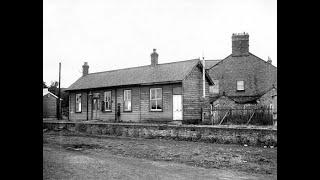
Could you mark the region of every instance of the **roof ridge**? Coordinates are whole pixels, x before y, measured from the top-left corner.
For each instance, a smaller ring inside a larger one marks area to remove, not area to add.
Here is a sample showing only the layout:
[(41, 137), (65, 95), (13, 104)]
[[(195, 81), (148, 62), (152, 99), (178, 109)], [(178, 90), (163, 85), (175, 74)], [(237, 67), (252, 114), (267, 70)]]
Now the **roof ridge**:
[(223, 59), (217, 59), (215, 60), (204, 60), (207, 61), (221, 61)]
[(261, 58), (255, 55), (250, 52), (249, 53), (249, 54), (264, 62), (267, 64), (271, 65), (276, 68), (278, 68), (271, 63), (269, 63)]
[[(125, 68), (112, 70), (102, 71), (98, 72), (90, 73), (87, 75), (85, 76), (89, 76), (89, 75), (102, 73), (111, 72), (122, 70), (125, 70), (137, 68), (146, 67), (151, 66), (149, 65), (144, 65), (142, 66), (131, 67)], [(198, 59), (189, 59), (191, 60), (187, 60), (179, 61), (171, 62), (159, 64), (157, 64), (157, 66), (162, 65), (177, 63), (179, 63), (189, 61), (200, 60)]]
[(231, 54), (226, 57), (222, 59), (217, 63), (211, 67), (207, 69), (209, 70), (221, 63), (223, 62), (221, 61), (223, 61), (230, 57), (232, 54)]

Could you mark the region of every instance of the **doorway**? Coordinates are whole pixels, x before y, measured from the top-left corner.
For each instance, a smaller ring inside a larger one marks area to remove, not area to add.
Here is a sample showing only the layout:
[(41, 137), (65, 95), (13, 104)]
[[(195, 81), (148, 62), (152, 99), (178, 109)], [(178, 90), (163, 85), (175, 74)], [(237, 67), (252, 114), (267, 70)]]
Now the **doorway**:
[(98, 113), (99, 109), (99, 99), (95, 98), (93, 98), (92, 103), (92, 120), (98, 120), (99, 118), (99, 111)]
[(182, 95), (173, 95), (173, 120), (183, 120), (182, 104)]

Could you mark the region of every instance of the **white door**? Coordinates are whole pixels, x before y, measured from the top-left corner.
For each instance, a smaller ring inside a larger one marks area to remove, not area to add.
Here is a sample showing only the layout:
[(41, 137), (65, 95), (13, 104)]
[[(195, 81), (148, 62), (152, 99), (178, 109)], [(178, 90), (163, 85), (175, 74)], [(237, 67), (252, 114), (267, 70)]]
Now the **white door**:
[(182, 120), (183, 115), (182, 110), (182, 95), (173, 95), (173, 120)]

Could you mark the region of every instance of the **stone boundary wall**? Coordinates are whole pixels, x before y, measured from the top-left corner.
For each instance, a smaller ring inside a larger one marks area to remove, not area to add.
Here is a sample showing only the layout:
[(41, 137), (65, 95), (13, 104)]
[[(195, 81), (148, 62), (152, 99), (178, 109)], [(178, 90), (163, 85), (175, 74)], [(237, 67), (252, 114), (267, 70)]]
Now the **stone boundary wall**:
[(159, 138), (192, 141), (197, 141), (213, 143), (234, 144), (246, 144), (252, 146), (277, 146), (277, 130), (272, 129), (244, 128), (236, 128), (192, 125), (177, 125), (155, 124), (139, 124), (119, 123), (85, 122), (43, 122), (43, 129), (53, 130), (62, 129), (66, 129), (72, 132), (76, 132), (94, 135), (104, 135), (128, 137), (141, 138), (146, 138), (148, 139)]

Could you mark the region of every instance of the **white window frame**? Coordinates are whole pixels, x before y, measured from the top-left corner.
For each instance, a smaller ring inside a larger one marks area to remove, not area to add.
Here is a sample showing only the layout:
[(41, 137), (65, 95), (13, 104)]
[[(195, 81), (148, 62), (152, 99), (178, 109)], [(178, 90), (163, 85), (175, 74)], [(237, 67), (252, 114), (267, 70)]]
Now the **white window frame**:
[[(163, 97), (162, 88), (150, 88), (150, 104), (149, 102), (150, 106), (150, 111), (163, 111)], [(155, 101), (156, 103), (156, 109), (154, 109), (152, 108), (151, 101)], [(157, 90), (158, 90), (161, 89), (161, 98), (158, 97)], [(158, 109), (157, 105), (158, 107), (158, 101), (161, 100), (161, 107), (162, 108)], [(155, 93), (154, 99), (152, 99), (152, 95), (151, 93), (153, 89)]]
[[(112, 111), (112, 91), (105, 91), (104, 94), (104, 111)], [(107, 94), (110, 93), (110, 99), (108, 102), (107, 98)], [(109, 106), (107, 106), (108, 103)]]
[[(126, 112), (131, 112), (132, 110), (132, 93), (131, 89), (125, 89), (124, 92), (124, 98), (123, 111)], [(126, 105), (125, 107), (126, 103), (128, 103), (128, 107), (130, 108), (126, 109), (125, 110)], [(128, 92), (130, 92), (130, 96), (128, 96)]]
[(77, 112), (82, 112), (82, 95), (83, 94), (79, 93), (77, 95), (76, 93), (75, 100), (76, 104), (75, 102), (76, 107), (75, 109), (76, 111)]
[[(244, 91), (245, 89), (245, 85), (244, 80), (238, 80), (236, 84), (237, 86), (237, 91)], [(238, 83), (242, 82), (242, 88), (241, 90), (241, 85)]]

